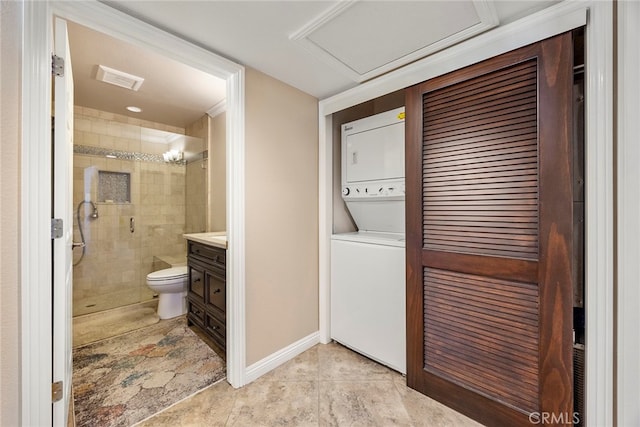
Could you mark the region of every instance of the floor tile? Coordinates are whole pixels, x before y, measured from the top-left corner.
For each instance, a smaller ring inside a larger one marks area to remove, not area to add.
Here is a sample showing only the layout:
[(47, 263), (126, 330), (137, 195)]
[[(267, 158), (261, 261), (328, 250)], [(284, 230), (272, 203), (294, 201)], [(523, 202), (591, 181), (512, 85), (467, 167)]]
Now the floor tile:
[(406, 379), (403, 377), (399, 377), (394, 380), (394, 383), (401, 399), (401, 403), (406, 410), (411, 419), (413, 425), (417, 427), (481, 427), (482, 425), (444, 405), (406, 386)]
[(411, 426), (411, 421), (403, 405), (399, 394), (392, 380), (384, 380), (382, 381), (363, 381), (359, 382), (349, 381), (324, 381), (320, 383), (320, 425), (325, 426)]
[(135, 330), (158, 323), (159, 319), (156, 313), (157, 301), (151, 303), (137, 304), (106, 311), (75, 317), (73, 319), (73, 347), (77, 347)]
[(235, 403), (227, 424), (229, 426), (249, 427), (256, 426), (296, 426), (305, 427), (318, 426), (318, 381), (282, 382), (258, 380), (253, 383), (239, 390), (236, 397)]
[(336, 343), (317, 346), (319, 354), (319, 378), (321, 381), (332, 380), (337, 380), (341, 381), (350, 380), (391, 380), (396, 375), (394, 371), (344, 347)]
[(313, 381), (318, 380), (319, 372), (319, 351), (317, 345), (285, 363), (277, 368), (261, 377), (261, 380), (268, 381)]
[(136, 425), (138, 427), (167, 426), (225, 426), (234, 404), (236, 396), (236, 391), (224, 380), (184, 400), (146, 420)]

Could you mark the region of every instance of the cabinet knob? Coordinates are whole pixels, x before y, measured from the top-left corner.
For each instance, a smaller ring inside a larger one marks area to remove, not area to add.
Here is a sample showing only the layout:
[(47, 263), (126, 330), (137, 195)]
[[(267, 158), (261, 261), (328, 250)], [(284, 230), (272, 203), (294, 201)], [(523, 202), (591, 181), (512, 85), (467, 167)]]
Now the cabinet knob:
[(213, 291), (215, 292), (212, 293), (216, 294), (221, 292), (221, 288), (219, 288)]

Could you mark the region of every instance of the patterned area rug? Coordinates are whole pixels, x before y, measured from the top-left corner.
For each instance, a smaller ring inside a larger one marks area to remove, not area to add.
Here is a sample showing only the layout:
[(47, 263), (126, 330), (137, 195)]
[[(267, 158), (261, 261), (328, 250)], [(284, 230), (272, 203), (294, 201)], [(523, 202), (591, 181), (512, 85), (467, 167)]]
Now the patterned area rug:
[(162, 410), (225, 377), (225, 362), (188, 328), (184, 317), (169, 320), (123, 335), (74, 349), (73, 354), (73, 380), (76, 426), (130, 426)]

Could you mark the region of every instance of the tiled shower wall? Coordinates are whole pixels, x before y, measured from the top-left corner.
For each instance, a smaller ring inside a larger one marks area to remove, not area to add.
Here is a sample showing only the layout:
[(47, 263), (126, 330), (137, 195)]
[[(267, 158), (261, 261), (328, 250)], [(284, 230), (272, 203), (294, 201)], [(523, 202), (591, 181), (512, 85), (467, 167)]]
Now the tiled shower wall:
[[(186, 185), (189, 190), (186, 194), (186, 233), (192, 233), (203, 232), (207, 230), (207, 208), (208, 204), (207, 179), (207, 168), (208, 160), (201, 157), (197, 160), (191, 161), (186, 165)], [(205, 115), (185, 129), (185, 134), (190, 136), (197, 137), (205, 141), (206, 148), (209, 132), (209, 116)]]
[[(99, 151), (88, 147), (95, 147), (129, 153), (143, 153), (136, 157), (148, 160), (126, 160), (106, 158), (102, 155), (74, 154), (74, 220), (77, 206), (86, 196), (96, 204), (100, 216), (96, 219), (90, 218), (91, 209), (89, 204), (84, 204), (80, 210), (80, 218), (84, 231), (87, 246), (84, 258), (74, 268), (73, 291), (73, 316), (109, 309), (150, 299), (153, 295), (146, 285), (146, 275), (153, 270), (154, 257), (183, 257), (185, 253), (185, 242), (181, 235), (185, 232), (185, 183), (186, 169), (184, 165), (167, 164), (157, 160), (157, 155), (167, 150), (165, 145), (141, 141), (141, 131), (143, 127), (184, 134), (184, 129), (130, 118), (124, 116), (81, 107), (75, 107), (74, 146), (83, 146), (83, 152)], [(130, 173), (131, 203), (106, 203), (97, 200), (97, 176), (99, 170)], [(74, 221), (74, 241), (81, 241), (76, 221)], [(81, 250), (74, 248), (74, 261), (79, 260)], [(130, 231), (131, 217), (134, 221), (134, 231)]]

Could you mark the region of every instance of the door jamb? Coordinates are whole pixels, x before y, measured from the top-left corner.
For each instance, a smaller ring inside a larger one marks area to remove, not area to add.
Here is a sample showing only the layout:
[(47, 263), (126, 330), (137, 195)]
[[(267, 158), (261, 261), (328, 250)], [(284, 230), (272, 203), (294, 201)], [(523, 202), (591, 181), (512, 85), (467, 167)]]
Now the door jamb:
[(227, 295), (228, 316), (227, 377), (232, 386), (240, 387), (246, 384), (245, 296), (244, 195), (244, 67), (98, 2), (24, 2), (23, 47), (21, 178), (21, 298), (21, 422), (25, 425), (51, 425), (51, 350), (52, 336), (51, 246), (50, 235), (51, 188), (51, 169), (50, 124), (52, 24), (54, 15), (73, 21), (153, 51), (227, 80), (227, 149), (227, 233), (229, 241), (227, 273), (231, 291)]

